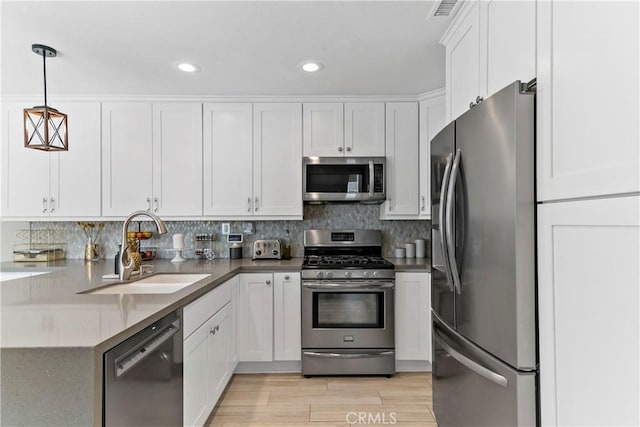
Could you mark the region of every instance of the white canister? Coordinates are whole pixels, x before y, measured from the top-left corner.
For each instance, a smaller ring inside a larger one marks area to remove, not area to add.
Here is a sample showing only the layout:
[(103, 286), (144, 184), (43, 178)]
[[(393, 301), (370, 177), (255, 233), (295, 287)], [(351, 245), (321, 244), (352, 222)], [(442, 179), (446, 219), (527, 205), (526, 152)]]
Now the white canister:
[(405, 248), (395, 248), (395, 252), (394, 253), (396, 258), (405, 258)]
[(417, 239), (415, 240), (416, 252), (416, 257), (419, 258), (425, 258), (426, 256), (426, 243), (424, 239)]
[(173, 249), (184, 249), (185, 245), (184, 240), (184, 234), (178, 233), (175, 234), (174, 233), (172, 237), (173, 241)]
[(415, 258), (416, 256), (416, 247), (415, 243), (406, 243), (405, 245), (406, 253), (406, 257), (409, 258)]

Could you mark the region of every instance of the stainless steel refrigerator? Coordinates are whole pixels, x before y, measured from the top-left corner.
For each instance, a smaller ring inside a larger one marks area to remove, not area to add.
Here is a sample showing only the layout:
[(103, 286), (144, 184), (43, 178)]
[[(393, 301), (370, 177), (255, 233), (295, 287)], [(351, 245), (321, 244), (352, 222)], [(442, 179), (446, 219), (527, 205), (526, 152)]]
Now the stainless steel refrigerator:
[(464, 113), (435, 136), (431, 142), (432, 256), (433, 396), (434, 410), (439, 427), (462, 426), (534, 426), (538, 424), (536, 290), (535, 207), (535, 97), (530, 85), (516, 81)]

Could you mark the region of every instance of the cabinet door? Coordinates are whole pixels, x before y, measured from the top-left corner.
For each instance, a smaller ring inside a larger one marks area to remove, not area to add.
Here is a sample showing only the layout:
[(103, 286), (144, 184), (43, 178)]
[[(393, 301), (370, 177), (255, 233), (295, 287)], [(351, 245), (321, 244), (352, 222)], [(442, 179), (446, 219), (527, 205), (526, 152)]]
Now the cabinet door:
[(51, 157), (54, 153), (50, 153), (24, 147), (24, 132), (23, 109), (36, 105), (33, 101), (22, 103), (2, 103), (2, 168), (0, 182), (2, 182), (2, 216), (15, 217), (45, 217), (49, 215), (49, 197), (50, 189), (49, 164)]
[(487, 41), (481, 44), (486, 46), (486, 52), (482, 53), (481, 57), (486, 60), (486, 65), (481, 68), (487, 72), (483, 84), (487, 89), (480, 89), (489, 96), (516, 80), (526, 82), (536, 77), (536, 0), (510, 1), (491, 0), (481, 2), (482, 37)]
[(253, 197), (253, 116), (252, 103), (210, 103), (204, 105), (204, 215), (233, 216), (252, 215)]
[(420, 194), (420, 207), (419, 214), (421, 219), (431, 219), (430, 178), (430, 140), (446, 125), (445, 116), (445, 96), (440, 96), (420, 103), (419, 109), (420, 119), (420, 128), (419, 132), (420, 144), (419, 148), (420, 164), (420, 178), (419, 182)]
[(384, 211), (382, 216), (417, 216), (419, 212), (419, 149), (418, 130), (419, 126), (418, 113), (418, 104), (414, 102), (395, 102), (386, 104), (386, 179), (387, 199), (381, 207)]
[(274, 297), (273, 301), (274, 307), (274, 360), (301, 360), (301, 288), (300, 273), (274, 273)]
[(102, 185), (102, 216), (125, 216), (137, 210), (151, 209), (152, 189), (152, 108), (150, 103), (119, 103), (110, 102), (102, 104), (102, 170), (103, 174)]
[(239, 278), (239, 288), (238, 313), (242, 313), (238, 317), (238, 345), (239, 361), (273, 361), (273, 279), (272, 274), (241, 274)]
[[(638, 94), (640, 90), (639, 66), (640, 62), (639, 2), (586, 2), (538, 1), (537, 6), (537, 68), (537, 197), (541, 201), (633, 192), (640, 191), (640, 134)], [(594, 22), (598, 23), (598, 31), (592, 31)]]
[(153, 105), (153, 212), (163, 216), (202, 216), (202, 107), (200, 103), (162, 103)]
[(49, 208), (51, 216), (62, 217), (97, 217), (101, 215), (101, 108), (98, 102), (83, 102), (73, 103), (69, 102), (55, 105), (59, 109), (67, 114), (69, 126), (69, 151), (57, 153), (51, 157), (51, 187)]
[(183, 420), (185, 426), (202, 426), (210, 414), (209, 405), (209, 398), (211, 394), (208, 381), (209, 375), (208, 355), (210, 328), (210, 322), (206, 322), (184, 341), (183, 350), (183, 386), (184, 394), (183, 398), (184, 412)]
[(230, 357), (231, 311), (231, 307), (228, 303), (212, 317), (209, 323), (210, 327), (208, 358), (208, 376), (209, 408), (212, 410), (222, 393), (231, 375), (229, 362)]
[(476, 97), (481, 95), (480, 84), (480, 53), (479, 20), (478, 2), (473, 0), (467, 8), (461, 10), (461, 15), (450, 34), (445, 37), (446, 52), (445, 61), (445, 78), (447, 90), (446, 101), (447, 122), (451, 121), (469, 109), (470, 102), (475, 101)]
[[(541, 204), (538, 209), (538, 243), (539, 269), (538, 282), (541, 425), (640, 425), (638, 410), (639, 395), (640, 355), (637, 338), (640, 332), (639, 305), (640, 261), (640, 196)], [(606, 407), (607, 411), (589, 411), (584, 408)], [(615, 390), (615, 393), (594, 393), (593, 390)]]
[(431, 361), (431, 336), (430, 295), (430, 273), (414, 273), (398, 272), (396, 276), (395, 301), (396, 360)]
[(385, 155), (385, 107), (384, 103), (344, 103), (344, 149), (345, 156), (358, 156), (365, 157)]
[(305, 157), (312, 156), (340, 156), (344, 155), (344, 112), (342, 103), (305, 103), (303, 106), (303, 154)]
[(302, 217), (302, 118), (301, 103), (271, 103), (269, 104), (254, 104), (254, 174), (253, 178), (254, 200), (254, 215), (267, 216), (275, 216)]

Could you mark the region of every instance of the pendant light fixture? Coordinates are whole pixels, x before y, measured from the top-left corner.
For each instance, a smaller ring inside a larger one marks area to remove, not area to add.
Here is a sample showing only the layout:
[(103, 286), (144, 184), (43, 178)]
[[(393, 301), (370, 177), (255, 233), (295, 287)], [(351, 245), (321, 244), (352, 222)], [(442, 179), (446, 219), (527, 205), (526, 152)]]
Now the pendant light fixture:
[(32, 44), (32, 51), (43, 58), (44, 90), (44, 105), (26, 109), (24, 109), (24, 147), (46, 151), (68, 151), (67, 119), (67, 115), (47, 105), (46, 66), (46, 57), (57, 57), (57, 51), (49, 46), (38, 44)]

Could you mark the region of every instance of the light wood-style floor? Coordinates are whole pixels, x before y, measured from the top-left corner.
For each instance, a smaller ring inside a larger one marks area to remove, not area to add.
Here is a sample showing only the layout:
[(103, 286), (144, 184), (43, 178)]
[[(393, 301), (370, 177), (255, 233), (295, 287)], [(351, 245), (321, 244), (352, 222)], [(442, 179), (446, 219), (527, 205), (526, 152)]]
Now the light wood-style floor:
[(338, 427), (373, 425), (387, 425), (420, 427), (437, 427), (433, 413), (431, 381), (431, 373), (399, 373), (391, 378), (379, 377), (319, 377), (305, 378), (299, 374), (235, 374), (209, 420), (209, 427)]

